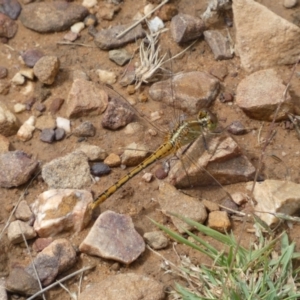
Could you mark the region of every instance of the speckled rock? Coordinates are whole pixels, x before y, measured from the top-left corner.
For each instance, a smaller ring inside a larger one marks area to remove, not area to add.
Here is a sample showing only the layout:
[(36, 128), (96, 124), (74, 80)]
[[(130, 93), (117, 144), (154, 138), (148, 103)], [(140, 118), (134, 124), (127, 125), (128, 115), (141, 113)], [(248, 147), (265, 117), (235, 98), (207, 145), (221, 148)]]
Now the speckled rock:
[(2, 13), (0, 13), (0, 37), (11, 38), (16, 34), (18, 27), (17, 23)]
[(55, 56), (42, 56), (36, 63), (33, 68), (34, 74), (38, 79), (41, 82), (45, 84), (50, 85), (54, 82), (56, 76), (59, 70), (60, 63), (58, 58)]
[(17, 220), (10, 223), (8, 228), (7, 230), (7, 234), (9, 241), (13, 244), (17, 244), (23, 242), (23, 235), (26, 240), (27, 240), (31, 239), (35, 237), (36, 237), (36, 233), (33, 228), (33, 227), (26, 223), (19, 220)]
[(27, 50), (21, 54), (21, 56), (26, 65), (31, 68), (34, 67), (34, 66), (39, 59), (44, 56), (44, 54), (41, 50), (37, 49), (29, 49)]
[(3, 13), (12, 19), (15, 20), (17, 19), (20, 13), (22, 8), (18, 1), (16, 0), (1, 0), (0, 5), (0, 12)]

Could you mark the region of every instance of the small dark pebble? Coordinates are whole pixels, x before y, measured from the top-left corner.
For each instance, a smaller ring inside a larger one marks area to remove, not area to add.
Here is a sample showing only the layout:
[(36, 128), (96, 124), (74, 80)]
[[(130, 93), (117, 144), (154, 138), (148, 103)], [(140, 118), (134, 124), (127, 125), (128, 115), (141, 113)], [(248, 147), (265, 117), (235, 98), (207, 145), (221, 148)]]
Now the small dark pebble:
[(7, 77), (8, 71), (5, 67), (1, 66), (0, 67), (0, 79), (2, 79), (6, 77)]
[(43, 52), (37, 49), (29, 49), (22, 53), (21, 56), (23, 60), (27, 66), (32, 68), (40, 58), (44, 56)]
[(240, 121), (234, 121), (227, 127), (227, 131), (232, 134), (235, 135), (241, 135), (247, 133), (247, 131), (243, 125)]
[(294, 124), (293, 123), (289, 121), (285, 121), (284, 124), (284, 128), (288, 130), (292, 130), (294, 128)]
[(65, 130), (61, 128), (56, 128), (55, 131), (55, 140), (58, 141), (62, 140), (65, 136)]
[(167, 177), (168, 175), (168, 173), (162, 168), (164, 167), (162, 167), (158, 168), (155, 172), (155, 177), (161, 180)]
[(90, 170), (91, 170), (92, 175), (97, 176), (102, 176), (110, 173), (111, 171), (110, 167), (107, 165), (103, 163), (97, 163), (93, 164)]
[(37, 103), (35, 106), (35, 110), (38, 110), (36, 111), (42, 112), (46, 110), (46, 108), (45, 104), (41, 103)]
[(52, 143), (54, 140), (55, 136), (55, 132), (54, 130), (50, 128), (47, 128), (42, 130), (40, 136), (40, 140), (47, 143)]
[(229, 208), (230, 210), (229, 210), (222, 208), (221, 207), (221, 211), (225, 211), (230, 215), (234, 214), (234, 212), (230, 211), (233, 210), (235, 211), (239, 211), (239, 208), (237, 204), (230, 199), (228, 198), (223, 198), (225, 199), (221, 200), (221, 203), (220, 204), (225, 207)]
[(232, 78), (233, 77), (237, 77), (238, 76), (238, 72), (234, 72), (230, 74)]
[(228, 93), (224, 92), (226, 93), (221, 93), (219, 97), (220, 102), (224, 103), (228, 102), (232, 102), (233, 100), (233, 95), (230, 93)]
[(91, 137), (95, 135), (96, 131), (96, 129), (92, 123), (88, 121), (86, 121), (84, 122), (74, 129), (73, 134), (78, 137)]
[(32, 107), (37, 100), (36, 97), (31, 97), (27, 100), (26, 100), (25, 104), (26, 106), (26, 110), (30, 111)]
[(97, 24), (97, 19), (95, 15), (91, 14), (89, 15), (86, 17), (85, 16), (84, 23), (86, 27), (92, 26), (96, 26)]
[(87, 140), (86, 137), (79, 137), (77, 141), (79, 143), (83, 142)]
[(64, 102), (64, 99), (62, 98), (54, 98), (49, 107), (49, 109), (52, 114), (56, 114), (59, 110)]
[(12, 19), (15, 20), (17, 19), (20, 13), (22, 8), (18, 1), (16, 0), (1, 0), (0, 3), (0, 11)]

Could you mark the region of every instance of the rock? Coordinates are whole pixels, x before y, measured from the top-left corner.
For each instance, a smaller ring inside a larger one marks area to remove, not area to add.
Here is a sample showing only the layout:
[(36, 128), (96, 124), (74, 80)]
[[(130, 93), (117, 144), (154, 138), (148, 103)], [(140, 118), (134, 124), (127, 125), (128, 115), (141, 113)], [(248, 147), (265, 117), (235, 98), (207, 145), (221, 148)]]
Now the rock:
[(22, 68), (19, 72), (22, 76), (28, 79), (33, 80), (34, 78), (34, 73), (32, 69), (30, 68)]
[(129, 85), (134, 83), (136, 78), (136, 74), (135, 72), (136, 68), (133, 62), (130, 62), (126, 67), (126, 69), (122, 77), (119, 82), (121, 86), (125, 87)]
[(1, 0), (0, 7), (0, 12), (6, 15), (12, 19), (15, 20), (17, 19), (22, 9), (22, 8), (18, 1), (16, 0)]
[(283, 92), (286, 88), (286, 87), (276, 73), (275, 69), (266, 69), (254, 73), (241, 80), (236, 91), (236, 103), (249, 117), (266, 121), (272, 121), (278, 106), (280, 102), (282, 102), (281, 106), (276, 118), (276, 121), (287, 119), (289, 113), (293, 113), (294, 109), (294, 103), (288, 91), (286, 97), (282, 103)]
[(33, 220), (33, 214), (30, 208), (25, 200), (21, 200), (15, 212), (15, 215), (16, 219), (20, 220), (25, 222)]
[(228, 37), (224, 37), (220, 31), (218, 30), (208, 30), (203, 33), (206, 41), (211, 49), (214, 55), (215, 60), (219, 60), (230, 59), (233, 57), (233, 50)]
[(89, 285), (79, 296), (78, 300), (94, 300), (96, 294), (99, 299), (108, 300), (112, 299), (125, 300), (135, 300), (139, 299), (148, 300), (161, 300), (165, 299), (164, 286), (160, 283), (151, 278), (144, 276), (139, 275), (132, 273), (128, 273), (124, 274), (121, 274), (109, 276), (103, 280), (94, 284)]
[(172, 78), (172, 82), (169, 80), (157, 82), (152, 85), (149, 90), (149, 94), (154, 101), (161, 101), (173, 107), (186, 111), (191, 114), (195, 114), (198, 113), (199, 109), (209, 107), (215, 99), (219, 90), (219, 81), (214, 77), (206, 73), (197, 71), (192, 71), (192, 72), (176, 74)]
[(59, 71), (59, 68), (60, 64), (59, 59), (55, 56), (42, 56), (36, 63), (33, 68), (34, 74), (38, 79), (41, 82), (45, 84), (50, 85), (54, 82), (55, 78)]
[(83, 0), (82, 5), (87, 8), (92, 8), (93, 6), (97, 5), (97, 0)]
[(201, 19), (194, 17), (190, 15), (180, 13), (178, 14), (172, 18), (170, 28), (172, 37), (176, 43), (183, 43), (199, 38), (202, 34), (205, 28), (205, 24), (204, 23)]
[(117, 167), (121, 165), (121, 160), (119, 156), (113, 153), (110, 154), (105, 158), (104, 163), (108, 165), (110, 167)]
[(54, 98), (51, 103), (49, 107), (49, 111), (50, 111), (52, 115), (55, 115), (60, 109), (64, 102), (64, 99), (62, 98)]
[(18, 103), (14, 105), (14, 112), (16, 113), (20, 113), (26, 110), (26, 105), (24, 104)]
[(78, 34), (85, 28), (85, 24), (82, 22), (78, 22), (71, 26), (71, 32), (76, 33), (74, 34)]
[(41, 193), (31, 206), (33, 212), (35, 216), (34, 228), (40, 237), (45, 237), (54, 236), (63, 231), (71, 231), (78, 232), (87, 226), (90, 221), (92, 216), (92, 212), (88, 206), (94, 201), (91, 193), (84, 190), (70, 189), (54, 189)]
[(107, 165), (103, 163), (96, 163), (91, 166), (91, 174), (95, 176), (101, 177), (101, 176), (109, 174), (111, 171), (110, 167)]
[(184, 156), (180, 158), (171, 169), (169, 175), (169, 181), (177, 187), (181, 188), (193, 186), (221, 185), (231, 184), (241, 182), (246, 182), (252, 179), (255, 173), (255, 169), (247, 157), (242, 154), (242, 151), (238, 145), (230, 136), (207, 134), (205, 137), (205, 144), (203, 141), (203, 136), (201, 135), (186, 152)]
[(57, 128), (54, 130), (55, 134), (55, 141), (59, 141), (63, 139), (65, 136), (65, 130), (61, 128)]
[(160, 18), (156, 16), (157, 17), (155, 17), (149, 21), (148, 20), (148, 24), (149, 30), (153, 33), (159, 32), (158, 31), (163, 29), (165, 26), (163, 22)]
[(147, 172), (142, 176), (142, 180), (144, 180), (146, 182), (151, 182), (151, 181), (153, 177), (152, 173)]
[(72, 3), (65, 1), (55, 1), (50, 3), (42, 2), (36, 2), (25, 5), (20, 16), (20, 20), (24, 26), (30, 29), (41, 33), (58, 32), (68, 29), (71, 25), (84, 19), (89, 13), (87, 9), (83, 6)]
[(96, 26), (98, 22), (98, 21), (95, 15), (91, 14), (89, 15), (84, 19), (84, 23), (86, 27), (92, 26)]
[(32, 227), (26, 223), (19, 220), (18, 220), (11, 222), (8, 227), (7, 236), (9, 240), (12, 244), (16, 244), (20, 243), (24, 241), (23, 236), (27, 240), (31, 239), (35, 237), (36, 237), (36, 233)]
[(47, 109), (46, 108), (45, 104), (41, 103), (36, 103), (35, 108), (34, 106), (35, 110), (37, 110), (39, 112), (43, 112)]
[(70, 42), (74, 42), (75, 40), (79, 38), (79, 34), (71, 31), (67, 32), (64, 36), (64, 40), (66, 40)]
[(129, 123), (133, 121), (134, 117), (134, 114), (130, 108), (129, 105), (122, 101), (116, 98), (112, 98), (108, 104), (107, 108), (103, 116), (101, 123), (103, 127), (104, 128), (114, 130), (118, 129), (125, 126)]
[(88, 158), (89, 161), (95, 161), (99, 160), (103, 161), (107, 156), (107, 155), (106, 151), (98, 146), (94, 145), (84, 144), (80, 146), (76, 151), (81, 151), (85, 153)]
[(7, 95), (9, 91), (10, 85), (10, 83), (4, 81), (0, 81), (0, 95)]
[(283, 5), (284, 7), (290, 9), (288, 8), (292, 8), (296, 6), (298, 1), (296, 0), (284, 0), (283, 3)]
[(125, 65), (131, 58), (132, 56), (124, 47), (123, 49), (111, 50), (109, 52), (109, 59), (115, 62), (117, 65), (121, 66)]
[(16, 133), (18, 129), (18, 123), (16, 118), (14, 114), (2, 103), (0, 103), (0, 134), (1, 134), (7, 137), (12, 135)]
[(228, 69), (226, 65), (222, 64), (219, 64), (214, 66), (210, 69), (209, 73), (220, 80), (221, 81), (223, 81), (228, 74)]
[(27, 66), (31, 68), (34, 67), (34, 66), (39, 59), (44, 56), (44, 54), (41, 50), (32, 48), (34, 49), (29, 49), (22, 53), (21, 56), (23, 60), (26, 65)]
[(16, 22), (12, 20), (4, 14), (0, 13), (0, 37), (8, 38), (9, 39), (15, 36), (16, 33), (18, 29), (18, 26)]
[(65, 132), (69, 132), (71, 131), (70, 124), (70, 120), (69, 120), (65, 118), (59, 117), (57, 117), (56, 120), (56, 127), (59, 128), (63, 129)]
[(10, 147), (10, 144), (9, 139), (4, 136), (0, 134), (0, 154), (3, 153), (8, 152)]
[(47, 237), (49, 238), (37, 238), (32, 245), (32, 250), (36, 252), (40, 252), (45, 248), (50, 245), (53, 241), (53, 238), (51, 237)]
[[(204, 205), (197, 199), (184, 194), (178, 191), (172, 185), (163, 182), (159, 182), (159, 194), (158, 201), (164, 213), (168, 216), (168, 211), (190, 218), (200, 223), (204, 223), (207, 217), (207, 213)], [(172, 222), (180, 233), (184, 233), (186, 229), (191, 231), (192, 227), (179, 219), (170, 215)]]
[(51, 143), (55, 140), (55, 131), (51, 128), (46, 128), (42, 130), (40, 135), (40, 139), (42, 142)]
[(102, 113), (106, 108), (108, 104), (108, 97), (107, 93), (103, 90), (99, 88), (92, 82), (80, 79), (75, 79), (69, 92), (67, 100), (67, 109), (66, 113), (67, 117), (71, 118), (83, 116), (88, 115), (98, 115)]
[[(300, 185), (293, 182), (288, 181), (272, 180), (265, 180), (264, 182), (256, 183), (255, 188), (253, 194), (254, 200), (256, 201), (255, 210), (256, 215), (263, 220), (266, 224), (270, 226), (274, 225), (280, 221), (274, 214), (279, 213), (289, 216), (291, 216), (299, 211), (300, 205)], [(251, 190), (253, 183), (248, 183), (247, 188), (249, 190)]]
[[(43, 84), (42, 82), (38, 81), (35, 86), (35, 92), (34, 90), (35, 98), (36, 98), (34, 102), (36, 102), (38, 98), (40, 102), (44, 102), (45, 100), (51, 96), (51, 89)], [(43, 59), (42, 57), (41, 59)]]
[(135, 231), (133, 223), (129, 216), (118, 214), (108, 210), (101, 214), (96, 221), (84, 241), (79, 246), (80, 251), (90, 255), (94, 255), (108, 259), (112, 259), (128, 265), (137, 259), (145, 250), (145, 244), (141, 236)]
[(137, 122), (132, 122), (134, 123), (130, 123), (125, 127), (124, 132), (127, 135), (131, 135), (139, 133), (137, 132), (142, 132), (144, 129), (143, 125), (141, 125), (141, 124)]
[(42, 176), (45, 182), (48, 184), (49, 188), (66, 188), (80, 189), (88, 186), (92, 183), (90, 176), (90, 170), (88, 162), (88, 157), (82, 152), (77, 152), (75, 151), (63, 157), (58, 158), (53, 160), (46, 164), (42, 168)]
[(25, 83), (25, 79), (24, 76), (21, 75), (20, 72), (17, 72), (13, 77), (11, 80), (12, 83), (16, 85), (23, 85)]
[(29, 140), (32, 138), (34, 130), (35, 130), (35, 126), (34, 126), (36, 121), (36, 117), (34, 116), (30, 116), (28, 120), (25, 121), (19, 129), (17, 133), (17, 135), (18, 139), (24, 142)]
[(56, 127), (56, 121), (53, 116), (49, 115), (40, 115), (42, 116), (38, 117), (35, 125), (37, 129), (42, 130), (48, 128), (55, 129)]
[(94, 35), (94, 42), (96, 46), (103, 50), (108, 50), (112, 49), (119, 48), (131, 42), (135, 42), (136, 40), (145, 36), (145, 34), (142, 28), (141, 24), (140, 24), (133, 29), (131, 30), (125, 35), (121, 38), (117, 39), (117, 35), (121, 33), (128, 28), (131, 24), (127, 24), (125, 25), (120, 25), (114, 26), (108, 29), (104, 29), (97, 32), (96, 33), (94, 28), (89, 28), (89, 32), (93, 37)]
[(72, 74), (72, 78), (73, 80), (78, 79), (87, 80), (85, 81), (90, 81), (90, 78), (89, 77), (84, 71), (80, 70), (74, 70)]
[(202, 203), (206, 208), (209, 212), (215, 211), (219, 211), (220, 209), (219, 210), (219, 205), (217, 203), (203, 199), (202, 202)]
[(27, 182), (31, 176), (37, 169), (38, 165), (38, 161), (29, 157), (25, 152), (19, 150), (15, 151), (12, 151), (0, 154), (0, 186), (2, 187), (9, 188), (19, 186)]
[(117, 78), (116, 73), (105, 70), (97, 69), (96, 72), (99, 78), (100, 82), (105, 83), (110, 85), (114, 84), (117, 80)]
[(144, 234), (144, 240), (145, 238), (147, 245), (148, 243), (150, 247), (156, 250), (162, 249), (167, 247), (168, 245), (168, 239), (162, 232), (158, 231), (154, 231), (152, 232), (148, 232)]
[(79, 126), (74, 129), (73, 134), (74, 135), (78, 137), (90, 137), (95, 136), (96, 130), (95, 126), (90, 122), (88, 121), (82, 122)]
[(231, 196), (232, 200), (239, 206), (240, 206), (248, 202), (248, 198), (246, 194), (238, 192), (231, 194)]
[[(236, 30), (235, 47), (238, 54), (241, 60), (241, 66), (248, 72), (252, 72), (260, 69), (264, 69), (278, 65), (292, 64), (296, 63), (300, 54), (300, 28), (277, 15), (261, 4), (251, 0), (235, 0), (232, 5)], [(256, 20), (255, 27), (250, 20)]]
[(98, 11), (97, 15), (100, 19), (105, 20), (112, 21), (115, 15), (115, 14), (119, 12), (120, 11), (120, 7), (118, 6), (112, 5), (114, 4), (107, 3)]
[(231, 223), (229, 218), (227, 212), (223, 211), (213, 211), (209, 213), (208, 217), (207, 226), (213, 229), (222, 233), (229, 233), (231, 228)]
[(8, 299), (5, 287), (5, 281), (4, 279), (0, 279), (0, 299), (2, 300), (6, 300)]
[(227, 131), (232, 134), (235, 135), (242, 135), (246, 133), (247, 133), (247, 129), (244, 126), (240, 121), (233, 121), (232, 123), (227, 126)]
[(12, 293), (23, 294), (28, 295), (32, 295), (40, 291), (40, 287), (38, 282), (35, 278), (35, 276), (33, 277), (25, 271), (23, 267), (13, 267), (9, 274), (8, 278), (6, 280), (5, 286), (8, 291)]
[(167, 3), (158, 10), (157, 14), (160, 19), (165, 22), (170, 21), (174, 16), (178, 14), (178, 10), (174, 4), (168, 3)]
[(8, 72), (7, 68), (6, 68), (2, 66), (0, 66), (0, 79), (6, 78), (8, 74)]
[(33, 277), (35, 277), (35, 268), (38, 275), (41, 282), (42, 286), (47, 286), (53, 282), (59, 274), (64, 272), (74, 266), (76, 262), (76, 252), (71, 243), (66, 239), (61, 238), (54, 241), (41, 252), (37, 254), (33, 261), (30, 265), (26, 267), (25, 271)]
[(123, 154), (121, 158), (122, 164), (128, 166), (135, 166), (142, 162), (149, 154), (149, 149), (144, 145), (133, 142), (125, 147), (126, 149)]
[(234, 201), (227, 197), (226, 197), (220, 201), (222, 202), (220, 203), (223, 207), (220, 208), (221, 211), (226, 211), (229, 216), (235, 213), (233, 212), (235, 211), (239, 211), (239, 207), (238, 206)]

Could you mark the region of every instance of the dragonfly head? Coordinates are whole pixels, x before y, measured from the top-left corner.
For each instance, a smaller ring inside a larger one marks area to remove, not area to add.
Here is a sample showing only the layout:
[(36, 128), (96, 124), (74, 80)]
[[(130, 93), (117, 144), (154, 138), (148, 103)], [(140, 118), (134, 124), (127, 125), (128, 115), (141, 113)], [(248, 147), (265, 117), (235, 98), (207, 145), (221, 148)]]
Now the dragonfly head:
[(201, 125), (203, 128), (207, 128), (209, 131), (213, 131), (217, 126), (217, 117), (212, 113), (209, 110), (203, 109), (199, 111), (198, 115), (198, 119), (201, 124)]

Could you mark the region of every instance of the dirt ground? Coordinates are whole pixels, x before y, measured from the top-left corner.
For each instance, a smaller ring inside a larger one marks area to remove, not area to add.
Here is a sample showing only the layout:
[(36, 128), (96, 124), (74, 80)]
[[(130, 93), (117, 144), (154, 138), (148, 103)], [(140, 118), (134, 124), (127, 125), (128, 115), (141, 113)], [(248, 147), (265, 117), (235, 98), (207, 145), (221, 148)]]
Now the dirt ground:
[[(85, 28), (77, 42), (92, 46), (86, 47), (63, 45), (58, 45), (57, 42), (62, 41), (66, 32), (47, 34), (39, 34), (24, 27), (18, 20), (19, 29), (15, 37), (9, 41), (9, 47), (0, 44), (0, 63), (9, 70), (9, 79), (11, 79), (21, 66), (19, 59), (20, 52), (35, 47), (40, 48), (45, 54), (57, 56), (61, 63), (60, 71), (54, 84), (50, 86), (52, 95), (49, 100), (56, 96), (66, 98), (72, 83), (72, 70), (82, 70), (97, 81), (92, 71), (98, 68), (114, 71), (119, 77), (125, 70), (108, 59), (108, 53), (95, 47), (92, 38)], [(157, 202), (158, 184), (156, 179), (149, 183), (143, 182), (141, 174), (134, 178), (105, 202), (101, 207), (101, 211), (110, 210), (131, 216), (138, 232), (142, 234), (156, 229), (149, 218), (172, 227), (171, 221), (161, 213)], [(290, 180), (299, 184), (300, 180), (299, 172), (300, 162), (299, 141), (294, 130), (286, 130), (283, 123), (277, 123), (276, 128), (277, 134), (268, 149), (262, 172), (264, 178)], [(111, 268), (115, 262), (80, 254), (77, 265), (69, 272), (94, 263), (97, 267), (84, 277), (82, 289), (89, 283), (97, 283), (110, 274), (132, 272), (149, 276), (163, 283), (168, 287), (174, 285), (174, 278), (160, 269), (161, 259), (147, 249), (144, 254), (129, 266), (121, 266), (117, 272)], [(173, 63), (173, 72), (194, 70), (205, 71), (220, 65), (226, 65), (229, 74), (222, 83), (222, 90), (234, 94), (238, 83), (247, 75), (240, 67), (240, 62), (238, 57), (225, 61), (215, 61), (206, 41), (200, 39), (191, 49)], [(233, 121), (238, 120), (251, 130), (248, 134), (234, 137), (245, 153), (256, 167), (260, 151), (257, 141), (262, 122), (249, 119), (235, 104), (224, 104), (217, 99), (211, 110), (217, 114), (220, 123), (224, 128)], [(72, 129), (84, 121), (91, 121), (97, 129), (96, 135), (86, 142), (102, 147), (109, 153), (121, 154), (124, 148), (132, 142), (147, 142), (154, 151), (163, 141), (163, 136), (125, 136), (123, 130), (111, 131), (101, 128), (101, 116), (80, 118), (72, 121)], [(40, 133), (36, 130), (33, 137), (29, 142), (21, 142), (14, 135), (9, 138), (13, 150), (17, 149), (33, 155), (43, 164), (73, 151), (81, 145), (74, 136), (52, 144), (42, 143), (39, 138)], [(121, 5), (121, 10), (112, 21), (102, 21), (98, 28), (106, 28), (112, 25), (130, 23), (137, 10), (142, 11), (146, 1), (125, 0)], [(134, 108), (149, 119), (151, 112), (162, 111), (163, 115), (156, 125), (165, 130), (173, 117), (173, 111), (169, 106), (150, 100), (144, 103), (138, 102)], [(25, 189), (25, 185), (18, 188), (1, 189), (0, 231), (9, 217), (11, 209)], [(9, 264), (30, 262), (24, 245), (10, 245), (6, 237), (1, 240), (1, 246), (8, 254)], [(90, 188), (96, 194), (103, 191), (122, 176), (127, 173), (129, 169), (114, 168), (110, 175), (104, 177)], [(281, 16), (293, 22), (298, 13), (300, 18), (300, 6), (288, 11), (282, 5), (282, 1), (258, 1)], [(193, 15), (203, 13), (207, 1), (179, 0), (174, 2), (180, 12)], [(185, 191), (195, 196), (218, 202), (224, 196), (224, 192), (218, 188), (206, 187)], [(31, 204), (41, 192), (47, 190), (47, 186), (39, 176), (29, 187), (25, 199)], [(244, 229), (251, 228), (251, 224), (246, 224), (246, 228), (242, 228), (241, 222), (235, 221), (233, 225), (234, 234), (241, 239), (241, 244), (246, 247), (255, 238)], [(170, 33), (166, 32), (160, 40), (162, 54), (170, 50), (173, 55), (183, 50), (170, 38)], [(24, 101), (17, 88), (10, 90), (9, 94), (0, 98), (12, 110), (15, 103)], [(71, 233), (64, 233), (58, 236), (67, 238), (77, 247), (88, 233), (90, 227), (77, 234)], [(69, 295), (60, 288), (55, 288), (47, 293), (47, 299), (69, 299)], [(288, 232), (297, 245), (296, 250), (300, 251), (300, 226), (296, 225)], [(171, 245), (166, 249), (159, 252), (176, 263), (177, 259)], [(293, 66), (285, 66), (277, 70), (287, 82)], [(295, 76), (292, 81), (292, 89), (296, 95), (300, 95), (299, 77)], [(72, 291), (78, 291), (78, 278), (67, 281), (66, 286)], [(178, 253), (194, 257), (195, 253), (183, 246), (177, 246)], [(244, 185), (239, 184), (225, 187), (229, 192), (244, 191)], [(117, 83), (112, 87), (125, 97), (129, 97), (126, 90)], [(33, 112), (27, 111), (17, 115), (21, 122), (26, 121)], [(132, 54), (139, 44), (127, 44), (126, 49)], [(214, 28), (225, 27), (222, 17)], [(265, 123), (261, 134), (265, 135), (269, 125)], [(143, 85), (141, 90), (147, 93), (149, 86)], [(64, 116), (65, 103), (58, 115)], [(234, 27), (228, 29), (234, 40)], [(205, 257), (198, 257), (199, 263), (207, 261)], [(282, 161), (274, 160), (271, 155), (279, 157)], [(139, 118), (144, 125), (150, 128), (148, 123)], [(155, 165), (148, 168), (147, 172), (151, 172)], [(138, 92), (132, 96), (138, 100)], [(5, 59), (10, 54), (12, 59)]]

